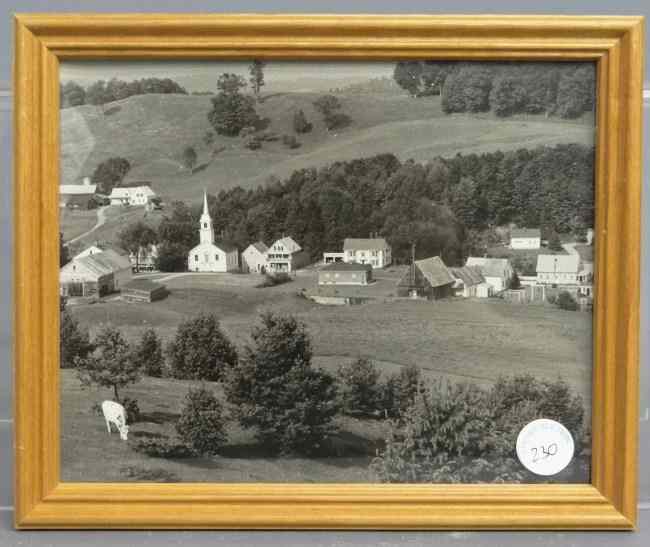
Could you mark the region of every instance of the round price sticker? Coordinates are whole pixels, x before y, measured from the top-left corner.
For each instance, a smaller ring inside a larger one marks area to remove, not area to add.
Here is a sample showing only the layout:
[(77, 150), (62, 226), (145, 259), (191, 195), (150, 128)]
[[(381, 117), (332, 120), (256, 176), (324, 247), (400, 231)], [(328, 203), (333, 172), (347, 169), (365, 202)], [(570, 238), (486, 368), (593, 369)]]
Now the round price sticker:
[(564, 469), (572, 460), (574, 453), (574, 442), (571, 434), (566, 427), (556, 421), (548, 419), (538, 419), (527, 424), (519, 433), (516, 444), (517, 455), (522, 465), (535, 474), (545, 476), (555, 475)]

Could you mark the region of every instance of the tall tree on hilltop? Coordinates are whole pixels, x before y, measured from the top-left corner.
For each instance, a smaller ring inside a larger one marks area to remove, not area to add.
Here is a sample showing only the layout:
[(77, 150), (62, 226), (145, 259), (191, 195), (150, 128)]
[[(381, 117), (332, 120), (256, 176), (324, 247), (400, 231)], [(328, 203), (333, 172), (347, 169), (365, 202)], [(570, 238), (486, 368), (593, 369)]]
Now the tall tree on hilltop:
[(264, 68), (266, 64), (263, 60), (254, 60), (249, 67), (249, 71), (250, 77), (249, 81), (251, 85), (254, 94), (259, 103), (260, 100), (260, 92), (261, 88), (265, 85), (264, 76)]

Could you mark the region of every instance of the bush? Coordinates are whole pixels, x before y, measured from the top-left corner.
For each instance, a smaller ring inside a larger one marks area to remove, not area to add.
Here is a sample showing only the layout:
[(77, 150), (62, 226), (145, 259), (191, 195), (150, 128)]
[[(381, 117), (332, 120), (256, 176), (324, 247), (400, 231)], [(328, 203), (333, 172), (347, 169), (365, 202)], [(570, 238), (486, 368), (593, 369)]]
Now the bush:
[(141, 414), (137, 400), (128, 397), (124, 397), (120, 402), (125, 409), (126, 417), (127, 424), (132, 424), (137, 422), (140, 420)]
[(279, 453), (297, 452), (314, 455), (319, 452), (333, 429), (332, 421), (337, 412), (335, 383), (333, 377), (322, 370), (311, 368), (311, 342), (303, 324), (290, 316), (282, 316), (268, 313), (261, 316), (261, 326), (255, 328), (251, 334), (252, 344), (246, 347), (244, 356), (237, 365), (227, 371), (224, 386), (228, 401), (232, 404), (242, 426), (248, 428), (255, 428), (257, 439), (268, 448)]
[(577, 462), (569, 472), (575, 480), (586, 480), (585, 469), (586, 460), (581, 455), (584, 437), (584, 410), (581, 398), (573, 394), (567, 384), (560, 380), (553, 382), (538, 381), (531, 376), (516, 376), (509, 379), (501, 379), (490, 389), (483, 389), (471, 384), (436, 384), (425, 392), (417, 395), (415, 403), (402, 414), (400, 422), (392, 421), (386, 441), (386, 447), (372, 463), (372, 468), (381, 481), (405, 483), (418, 482), (536, 482), (541, 480), (527, 471), (516, 461), (515, 446), (517, 436), (524, 425), (537, 418), (550, 418), (564, 424), (573, 435), (576, 448)]
[(262, 142), (260, 138), (256, 136), (252, 136), (244, 141), (244, 146), (247, 148), (251, 150), (256, 150), (261, 148), (262, 146)]
[(378, 412), (381, 401), (381, 387), (379, 383), (380, 373), (370, 359), (360, 357), (352, 363), (340, 366), (338, 370), (338, 395), (340, 407), (344, 413), (354, 415), (373, 415)]
[(286, 146), (292, 149), (294, 149), (300, 147), (300, 143), (294, 135), (283, 135), (282, 139), (282, 143)]
[(292, 278), (286, 273), (282, 273), (275, 274), (265, 274), (264, 280), (255, 287), (258, 288), (263, 288), (272, 287), (286, 283), (291, 282)]
[(387, 378), (382, 387), (382, 405), (385, 415), (393, 417), (397, 417), (414, 403), (417, 394), (424, 389), (420, 370), (416, 365), (411, 365), (402, 368), (399, 374), (393, 374)]
[(564, 310), (573, 311), (577, 311), (578, 305), (576, 300), (569, 291), (561, 291), (558, 295), (554, 303), (560, 308)]
[(169, 459), (184, 458), (188, 458), (196, 455), (191, 448), (178, 439), (170, 438), (166, 436), (150, 437), (138, 438), (130, 443), (132, 447), (136, 452), (145, 454), (151, 457), (165, 458)]
[(180, 417), (176, 425), (176, 430), (180, 438), (198, 454), (205, 455), (213, 455), (217, 453), (226, 440), (226, 435), (224, 428), (223, 408), (215, 396), (208, 390), (202, 387), (194, 390), (190, 389), (185, 398), (185, 403)]
[(173, 377), (181, 379), (193, 379), (215, 381), (221, 379), (224, 369), (233, 366), (237, 361), (237, 353), (235, 348), (220, 328), (217, 318), (211, 314), (201, 314), (180, 324), (178, 328), (174, 339), (167, 348), (167, 352)]
[(308, 121), (302, 109), (296, 111), (293, 118), (293, 128), (296, 133), (309, 133), (312, 129), (312, 124), (308, 122)]

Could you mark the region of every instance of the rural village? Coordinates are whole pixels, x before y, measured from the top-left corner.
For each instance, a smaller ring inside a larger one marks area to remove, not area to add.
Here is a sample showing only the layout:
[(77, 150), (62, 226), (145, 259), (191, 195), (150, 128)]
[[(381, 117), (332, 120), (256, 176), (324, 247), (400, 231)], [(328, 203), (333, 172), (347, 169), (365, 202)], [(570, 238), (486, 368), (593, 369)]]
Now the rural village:
[[(65, 480), (349, 482), (414, 482), (537, 481), (516, 467), (508, 448), (494, 446), (489, 456), (469, 445), (458, 459), (449, 438), (466, 437), (469, 431), (445, 434), (452, 414), (436, 414), (426, 402), (454, 398), (463, 409), (499, 406), (489, 425), (512, 436), (527, 418), (559, 411), (585, 452), (557, 480), (588, 481), (589, 432), (582, 415), (588, 415), (591, 396), (591, 314), (594, 290), (593, 174), (593, 120), (588, 101), (574, 113), (559, 100), (545, 111), (513, 104), (503, 111), (512, 81), (528, 90), (545, 68), (491, 74), (485, 109), (454, 105), (453, 84), (468, 69), (468, 86), (478, 77), (475, 68), (442, 63), (396, 63), (393, 78), (370, 78), (317, 93), (261, 97), (266, 65), (255, 61), (250, 68), (252, 96), (244, 95), (245, 81), (231, 74), (221, 75), (218, 94), (185, 92), (177, 83), (153, 78), (153, 91), (131, 91), (115, 79), (102, 83), (102, 99), (93, 84), (85, 89), (70, 80), (62, 88), (64, 170), (59, 192), (61, 219), (61, 352), (63, 408), (62, 471)], [(385, 100), (384, 111), (404, 109), (438, 108), (434, 122), (468, 128), (477, 112), (488, 111), (495, 119), (476, 118), (476, 124), (513, 124), (511, 144), (452, 153), (453, 147), (427, 162), (363, 144), (344, 158), (345, 135), (355, 130), (355, 108), (345, 102)], [(74, 141), (89, 123), (110, 125), (137, 103), (207, 99), (214, 103), (200, 144), (185, 146), (175, 160), (138, 160), (138, 152), (106, 155), (98, 148), (68, 169), (66, 130)], [(219, 125), (218, 109), (269, 109), (266, 122), (248, 120), (235, 130)], [(228, 187), (209, 178), (232, 157), (255, 174), (240, 188), (234, 174)], [(410, 427), (426, 418), (437, 440), (424, 451), (411, 454)], [(293, 133), (275, 135), (272, 100), (288, 101)], [(591, 85), (591, 73), (579, 67), (549, 76), (585, 86)], [(297, 163), (303, 153), (308, 163), (326, 144), (313, 141), (319, 135), (338, 143), (315, 168)], [(301, 381), (284, 394), (281, 412), (265, 406), (270, 390)], [(535, 164), (558, 164), (555, 179), (538, 183)], [(548, 133), (520, 146), (520, 133), (535, 125)], [(90, 462), (108, 455), (120, 461), (104, 470)], [(102, 423), (100, 402), (120, 407)], [(310, 370), (298, 381), (289, 368), (299, 362)], [(427, 460), (407, 472), (402, 464), (409, 458)], [(281, 155), (290, 158), (274, 172), (272, 161)], [(122, 93), (106, 98), (110, 83)], [(322, 398), (301, 400), (312, 389)]]

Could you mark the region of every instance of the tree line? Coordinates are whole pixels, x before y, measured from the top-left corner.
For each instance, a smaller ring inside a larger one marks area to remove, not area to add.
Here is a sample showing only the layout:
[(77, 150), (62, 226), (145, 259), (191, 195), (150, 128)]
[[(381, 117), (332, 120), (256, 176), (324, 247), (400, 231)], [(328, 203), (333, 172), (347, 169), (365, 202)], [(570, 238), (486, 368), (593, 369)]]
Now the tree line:
[(514, 114), (539, 114), (554, 115), (563, 118), (575, 118), (594, 110), (596, 96), (595, 67), (594, 63), (501, 63), (441, 61), (403, 61), (396, 64), (394, 71), (394, 78), (397, 84), (415, 97), (441, 95), (441, 103), (444, 113), (493, 111), (497, 116), (510, 116)]
[(100, 106), (115, 101), (121, 100), (134, 95), (151, 94), (187, 94), (186, 89), (170, 78), (157, 78), (152, 77), (129, 81), (113, 78), (109, 80), (99, 80), (85, 87), (72, 80), (60, 84), (60, 102), (61, 108), (80, 106), (86, 104)]
[[(513, 223), (523, 227), (541, 227), (545, 235), (557, 233), (583, 234), (594, 223), (594, 148), (576, 144), (563, 144), (552, 147), (435, 158), (427, 162), (401, 161), (390, 153), (368, 158), (336, 162), (323, 167), (297, 170), (284, 180), (270, 179), (266, 185), (250, 190), (237, 187), (207, 197), (217, 237), (242, 249), (258, 239), (269, 243), (288, 233), (316, 260), (326, 251), (340, 250), (345, 237), (368, 237), (372, 234), (385, 237), (392, 247), (394, 261), (404, 264), (410, 260), (411, 246), (415, 242), (417, 259), (439, 254), (448, 265), (461, 265), (468, 254), (483, 253), (490, 242), (485, 239), (493, 227)], [(159, 268), (164, 271), (184, 270), (188, 252), (198, 242), (198, 222), (201, 207), (175, 201), (157, 228), (156, 240), (159, 244)]]

